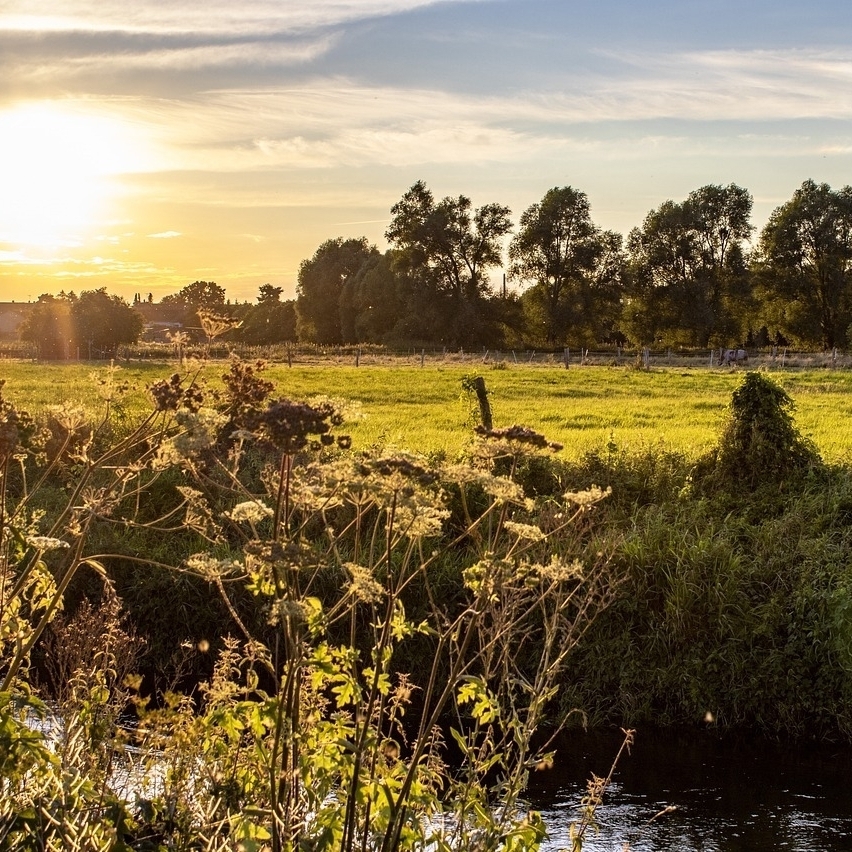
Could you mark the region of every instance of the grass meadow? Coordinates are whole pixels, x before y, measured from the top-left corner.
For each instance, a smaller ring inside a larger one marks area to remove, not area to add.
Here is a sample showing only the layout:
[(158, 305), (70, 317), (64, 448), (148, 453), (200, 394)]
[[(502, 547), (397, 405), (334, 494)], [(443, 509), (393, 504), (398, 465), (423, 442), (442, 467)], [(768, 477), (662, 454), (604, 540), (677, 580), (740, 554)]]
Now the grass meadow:
[[(322, 394), (358, 403), (362, 417), (348, 426), (355, 447), (379, 447), (456, 456), (470, 440), (470, 428), (478, 421), (476, 403), (461, 390), (463, 377), (482, 374), (488, 388), (495, 428), (524, 423), (563, 445), (566, 458), (575, 458), (612, 440), (620, 449), (635, 450), (654, 446), (697, 455), (716, 442), (732, 392), (742, 379), (742, 372), (717, 369), (653, 368), (647, 371), (611, 366), (570, 367), (515, 365), (499, 369), (486, 365), (386, 365), (381, 366), (269, 364), (265, 376), (276, 384), (275, 395), (305, 400)], [(771, 370), (772, 378), (789, 393), (796, 403), (795, 421), (802, 434), (812, 439), (827, 462), (847, 461), (852, 447), (852, 370)], [(0, 364), (0, 379), (6, 379), (4, 394), (18, 406), (35, 414), (65, 401), (95, 409), (101, 404), (102, 386), (92, 378), (106, 378), (108, 367), (89, 364), (49, 364), (10, 361)], [(115, 374), (115, 381), (127, 387), (120, 397), (121, 410), (130, 421), (149, 409), (145, 386), (180, 369), (176, 363), (126, 363)], [(186, 368), (211, 388), (220, 387), (227, 362), (213, 361)]]

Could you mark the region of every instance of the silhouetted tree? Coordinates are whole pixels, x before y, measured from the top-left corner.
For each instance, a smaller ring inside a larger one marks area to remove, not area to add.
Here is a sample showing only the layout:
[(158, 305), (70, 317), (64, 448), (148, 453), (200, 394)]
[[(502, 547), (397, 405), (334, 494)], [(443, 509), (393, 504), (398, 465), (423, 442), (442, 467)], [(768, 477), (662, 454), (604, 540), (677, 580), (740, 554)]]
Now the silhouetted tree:
[(741, 339), (749, 309), (749, 279), (744, 245), (753, 229), (750, 223), (752, 199), (748, 191), (734, 184), (726, 186), (708, 185), (692, 192), (683, 204), (668, 201), (648, 214), (641, 228), (632, 229), (628, 239), (630, 266), (630, 292), (625, 311), (625, 329), (636, 342), (649, 343), (655, 340), (690, 345), (727, 344)]
[(40, 357), (46, 359), (63, 359), (76, 356), (102, 358), (115, 358), (119, 345), (133, 343), (139, 339), (143, 326), (143, 319), (140, 313), (119, 296), (109, 295), (104, 287), (93, 291), (83, 291), (79, 297), (63, 292), (56, 296), (46, 294), (39, 297), (22, 326), (21, 335), (23, 339), (32, 341), (37, 347)]
[(40, 359), (53, 360), (66, 359), (75, 354), (76, 344), (71, 309), (76, 297), (73, 293), (67, 294), (62, 292), (57, 296), (46, 294), (40, 295), (23, 322), (20, 331), (21, 339), (34, 343)]
[(115, 358), (119, 345), (135, 343), (141, 335), (144, 323), (142, 315), (119, 296), (107, 294), (105, 287), (97, 290), (81, 292), (80, 297), (70, 306), (76, 340), (81, 353), (96, 358)]
[(437, 294), (449, 296), (446, 336), (454, 344), (465, 340), (476, 342), (483, 336), (483, 319), (480, 301), (489, 291), (487, 270), (501, 263), (502, 238), (511, 230), (510, 212), (508, 208), (492, 203), (473, 210), (470, 199), (464, 196), (448, 197), (436, 203), (432, 194), (422, 181), (417, 181), (391, 209), (393, 218), (385, 236), (396, 250), (395, 259), (397, 268), (434, 287)]
[(225, 289), (214, 282), (196, 281), (184, 287), (176, 294), (168, 295), (162, 298), (160, 304), (165, 307), (173, 309), (175, 319), (184, 325), (200, 328), (199, 309), (223, 315), (227, 313)]
[(296, 337), (296, 317), (294, 300), (287, 300), (282, 302), (280, 298), (283, 288), (265, 284), (259, 287), (258, 304), (240, 312), (243, 323), (238, 335), (241, 341), (254, 345), (261, 345), (295, 341)]
[(755, 267), (761, 318), (772, 335), (779, 333), (800, 345), (830, 348), (847, 343), (847, 329), (852, 321), (852, 187), (847, 186), (835, 192), (828, 185), (806, 180), (792, 198), (774, 211), (761, 234), (758, 259)]
[(356, 341), (344, 339), (341, 317), (341, 296), (348, 280), (358, 272), (367, 260), (378, 255), (378, 250), (363, 237), (348, 239), (339, 238), (327, 240), (319, 246), (312, 258), (302, 261), (299, 269), (296, 292), (297, 332), (299, 339), (324, 344), (333, 344)]
[(621, 273), (624, 265), (620, 235), (611, 231), (601, 231), (591, 220), (587, 195), (569, 186), (549, 190), (540, 202), (533, 205), (522, 214), (518, 232), (509, 246), (510, 276), (530, 285), (523, 299), (530, 335), (536, 343), (561, 344), (573, 340), (578, 343), (593, 343), (609, 337), (618, 323), (621, 301)]

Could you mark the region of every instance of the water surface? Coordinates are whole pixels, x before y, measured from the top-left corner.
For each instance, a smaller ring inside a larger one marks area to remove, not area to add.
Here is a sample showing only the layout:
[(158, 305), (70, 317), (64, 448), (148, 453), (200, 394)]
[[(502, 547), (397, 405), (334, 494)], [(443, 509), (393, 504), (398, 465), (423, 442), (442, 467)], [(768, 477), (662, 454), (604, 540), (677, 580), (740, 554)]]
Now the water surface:
[[(743, 735), (722, 738), (710, 732), (663, 732), (638, 730), (631, 752), (622, 757), (604, 801), (597, 814), (598, 831), (588, 830), (583, 852), (621, 852), (627, 842), (631, 852), (765, 852), (780, 850), (795, 852), (852, 852), (852, 748), (822, 744), (782, 744)], [(573, 733), (561, 740), (554, 769), (534, 775), (529, 793), (533, 806), (541, 811), (550, 835), (545, 850), (570, 849), (568, 826), (580, 818), (580, 801), (591, 773), (605, 777), (622, 740), (620, 731)], [(671, 806), (675, 811), (653, 818)]]

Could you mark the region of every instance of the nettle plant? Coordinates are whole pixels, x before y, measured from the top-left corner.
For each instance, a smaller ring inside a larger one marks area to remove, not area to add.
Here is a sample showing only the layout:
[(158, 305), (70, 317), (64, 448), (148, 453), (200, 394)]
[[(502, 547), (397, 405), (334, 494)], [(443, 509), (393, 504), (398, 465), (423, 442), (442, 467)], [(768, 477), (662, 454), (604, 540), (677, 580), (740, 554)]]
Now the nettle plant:
[[(91, 739), (101, 758), (101, 799), (84, 789), (85, 816), (55, 818), (63, 807), (30, 780), (37, 775), (59, 780), (70, 769), (18, 720), (13, 708), (28, 687), (19, 667), (9, 671), (0, 704), (0, 733), (20, 751), (33, 742), (32, 759), (17, 775), (4, 765), (3, 788), (16, 794), (1, 831), (43, 849), (42, 836), (60, 837), (53, 824), (99, 825), (102, 848), (291, 850), (530, 849), (540, 844), (545, 828), (521, 800), (529, 772), (551, 765), (550, 742), (559, 726), (541, 727), (567, 656), (614, 589), (606, 561), (577, 519), (606, 495), (598, 487), (535, 504), (511, 477), (520, 459), (554, 449), (541, 436), (523, 427), (484, 431), (469, 463), (437, 468), (410, 454), (356, 453), (342, 430), (346, 414), (340, 403), (326, 399), (298, 402), (272, 397), (273, 386), (260, 377), (264, 366), (233, 360), (218, 400), (179, 375), (151, 387), (154, 408), (135, 462), (120, 465), (124, 478), (112, 482), (111, 522), (138, 524), (145, 496), (127, 484), (135, 475), (140, 485), (180, 468), (179, 498), (165, 518), (145, 521), (150, 529), (174, 530), (175, 514), (209, 545), (176, 568), (202, 575), (219, 592), (233, 618), (226, 637), (210, 637), (221, 648), (213, 677), (197, 697), (168, 693), (155, 703), (134, 695), (138, 724), (128, 733)], [(73, 709), (75, 718), (92, 716), (92, 706), (125, 697), (107, 675)], [(78, 562), (108, 566), (109, 558), (88, 556), (76, 537), (69, 547)], [(17, 551), (7, 559), (9, 574), (22, 575), (30, 559)], [(127, 789), (119, 795), (114, 781), (117, 762)], [(32, 619), (14, 628), (25, 634), (42, 623)], [(14, 659), (33, 646), (28, 638)], [(61, 581), (47, 595), (61, 596)]]

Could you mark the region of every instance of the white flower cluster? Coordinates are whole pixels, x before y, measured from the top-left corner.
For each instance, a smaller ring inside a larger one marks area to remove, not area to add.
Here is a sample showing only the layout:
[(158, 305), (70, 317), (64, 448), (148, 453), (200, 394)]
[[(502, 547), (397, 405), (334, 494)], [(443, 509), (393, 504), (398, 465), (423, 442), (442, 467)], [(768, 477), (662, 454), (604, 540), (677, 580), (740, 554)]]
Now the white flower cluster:
[(507, 531), (515, 535), (519, 538), (534, 542), (542, 541), (546, 538), (545, 534), (538, 526), (510, 521), (506, 521), (503, 526)]
[(27, 544), (42, 552), (64, 549), (69, 549), (71, 544), (56, 538), (40, 535), (33, 535), (26, 538)]
[(242, 522), (257, 523), (273, 515), (273, 510), (260, 501), (254, 500), (250, 500), (238, 504), (231, 510), (224, 513), (225, 516), (236, 522)]
[(612, 492), (611, 486), (604, 490), (596, 485), (591, 485), (589, 489), (584, 491), (568, 492), (562, 495), (565, 501), (584, 508), (592, 505), (609, 496)]

